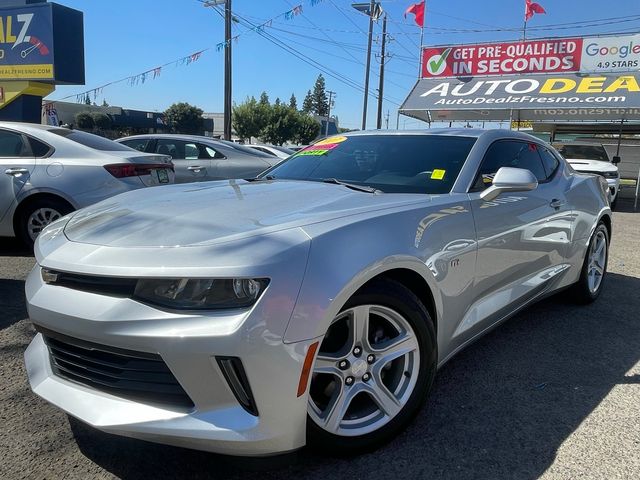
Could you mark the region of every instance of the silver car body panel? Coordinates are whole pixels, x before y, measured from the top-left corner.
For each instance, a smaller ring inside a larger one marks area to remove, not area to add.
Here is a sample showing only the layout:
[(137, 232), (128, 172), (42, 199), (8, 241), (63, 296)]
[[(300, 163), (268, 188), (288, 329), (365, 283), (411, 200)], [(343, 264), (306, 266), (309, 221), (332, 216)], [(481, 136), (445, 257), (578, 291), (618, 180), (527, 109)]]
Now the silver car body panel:
[[(47, 193), (63, 199), (76, 209), (88, 206), (118, 194), (156, 184), (151, 175), (116, 178), (102, 167), (108, 164), (135, 162), (140, 163), (170, 163), (167, 156), (150, 155), (134, 151), (104, 151), (90, 148), (49, 131), (53, 127), (41, 125), (7, 122), (0, 122), (0, 129), (24, 134), (51, 146), (54, 150), (46, 157), (12, 158), (0, 157), (0, 236), (14, 236), (14, 215), (19, 205), (26, 199), (36, 194)], [(18, 176), (10, 176), (4, 172), (12, 168), (26, 168), (30, 173)], [(174, 181), (172, 172), (169, 181)]]
[(207, 137), (195, 135), (169, 134), (149, 134), (126, 137), (117, 140), (118, 143), (129, 144), (142, 141), (185, 142), (191, 144), (209, 146), (224, 158), (183, 158), (177, 155), (173, 159), (176, 175), (176, 183), (183, 183), (230, 179), (252, 178), (268, 168), (278, 163), (281, 159), (269, 155), (265, 153), (254, 150), (243, 151), (244, 146)]
[[(171, 444), (240, 455), (264, 455), (292, 450), (304, 446), (308, 398), (295, 395), (305, 354), (312, 343), (322, 339), (331, 321), (351, 296), (369, 280), (384, 273), (410, 274), (436, 320), (439, 365), (443, 365), (452, 355), (526, 305), (578, 280), (591, 233), (602, 218), (610, 222), (610, 209), (599, 177), (575, 173), (562, 161), (552, 180), (532, 191), (503, 194), (490, 203), (479, 199), (479, 193), (467, 193), (486, 150), (494, 140), (513, 137), (543, 144), (535, 138), (513, 132), (460, 130), (418, 134), (477, 135), (477, 140), (450, 194), (440, 195), (363, 193), (338, 185), (301, 181), (232, 181), (170, 186), (125, 194), (90, 207), (52, 224), (38, 239), (35, 249), (37, 264), (26, 282), (29, 316), (37, 326), (90, 342), (160, 355), (196, 405), (192, 411), (162, 409), (124, 399), (65, 380), (52, 373), (47, 350), (40, 333), (25, 353), (31, 386), (37, 394), (84, 421), (106, 431)], [(41, 268), (84, 274), (121, 277), (270, 278), (270, 284), (253, 308), (237, 311), (181, 312), (155, 308), (137, 301), (46, 284), (41, 277)], [(219, 354), (241, 358), (260, 413), (256, 417), (241, 409), (213, 359)]]

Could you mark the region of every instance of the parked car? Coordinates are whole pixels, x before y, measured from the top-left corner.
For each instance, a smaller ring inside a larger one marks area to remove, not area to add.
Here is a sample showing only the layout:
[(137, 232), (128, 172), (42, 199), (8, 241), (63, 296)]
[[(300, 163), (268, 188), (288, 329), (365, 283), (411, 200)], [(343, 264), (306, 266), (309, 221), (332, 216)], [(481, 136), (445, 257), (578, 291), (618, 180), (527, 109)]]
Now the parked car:
[(602, 176), (606, 179), (609, 186), (609, 196), (612, 208), (616, 207), (620, 181), (619, 173), (617, 165), (620, 161), (619, 157), (610, 158), (604, 146), (600, 144), (573, 142), (568, 143), (559, 143), (554, 145), (560, 154), (570, 163), (573, 168), (579, 172), (597, 174)]
[(117, 194), (144, 187), (174, 182), (173, 168), (169, 156), (142, 154), (105, 138), (81, 131), (49, 126), (24, 123), (0, 122), (0, 236), (16, 236), (30, 246), (43, 228), (51, 222), (76, 209), (87, 206)]
[(26, 281), (26, 299), (37, 334), (24, 355), (32, 391), (77, 418), (107, 432), (158, 442), (237, 455), (265, 455), (294, 450), (307, 443), (344, 454), (370, 449), (392, 438), (410, 422), (427, 398), (437, 369), (470, 343), (524, 307), (568, 286), (577, 302), (593, 302), (603, 289), (612, 221), (604, 178), (575, 172), (553, 148), (534, 137), (517, 132), (462, 129), (451, 130), (360, 132), (322, 140), (253, 180), (215, 181), (198, 187), (178, 185), (123, 194), (51, 224), (35, 243), (37, 264)]
[(175, 167), (176, 183), (230, 179), (253, 178), (268, 168), (276, 164), (279, 160), (271, 155), (251, 149), (236, 143), (202, 136), (169, 134), (150, 134), (121, 138), (116, 141), (142, 152), (163, 154), (171, 156)]
[(274, 156), (280, 159), (285, 159), (294, 154), (295, 152), (294, 150), (284, 147), (280, 146), (257, 144), (245, 144), (244, 146), (267, 154), (268, 155)]

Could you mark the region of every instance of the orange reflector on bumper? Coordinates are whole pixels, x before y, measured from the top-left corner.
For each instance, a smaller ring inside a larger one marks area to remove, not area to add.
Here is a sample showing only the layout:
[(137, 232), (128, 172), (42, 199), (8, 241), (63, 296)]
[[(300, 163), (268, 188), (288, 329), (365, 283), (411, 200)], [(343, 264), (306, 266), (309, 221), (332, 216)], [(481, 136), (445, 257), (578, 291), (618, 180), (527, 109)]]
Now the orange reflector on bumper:
[(300, 378), (297, 393), (297, 397), (301, 396), (305, 393), (307, 386), (313, 363), (314, 358), (320, 342), (315, 342), (309, 346), (308, 350), (306, 354)]

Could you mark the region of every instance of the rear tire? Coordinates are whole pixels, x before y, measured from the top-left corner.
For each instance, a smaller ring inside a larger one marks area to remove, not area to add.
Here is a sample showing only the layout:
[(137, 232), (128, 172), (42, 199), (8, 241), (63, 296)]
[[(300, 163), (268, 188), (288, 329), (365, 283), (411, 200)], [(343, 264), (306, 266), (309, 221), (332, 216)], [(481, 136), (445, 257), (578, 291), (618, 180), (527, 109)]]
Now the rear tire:
[(361, 288), (345, 305), (328, 330), (315, 361), (309, 394), (309, 413), (307, 419), (307, 436), (309, 445), (329, 453), (344, 456), (370, 451), (387, 442), (399, 434), (417, 414), (424, 403), (431, 388), (437, 367), (437, 346), (434, 325), (425, 307), (413, 293), (395, 280), (379, 279)]
[(605, 279), (608, 260), (609, 234), (607, 229), (603, 222), (600, 222), (596, 228), (590, 240), (583, 264), (580, 277), (577, 283), (572, 287), (573, 297), (577, 303), (584, 304), (591, 303), (597, 299), (601, 292)]
[(65, 201), (61, 199), (53, 197), (43, 197), (31, 201), (27, 200), (25, 204), (20, 206), (16, 223), (16, 235), (27, 247), (32, 248), (37, 237), (42, 230), (50, 223), (73, 211), (73, 207)]

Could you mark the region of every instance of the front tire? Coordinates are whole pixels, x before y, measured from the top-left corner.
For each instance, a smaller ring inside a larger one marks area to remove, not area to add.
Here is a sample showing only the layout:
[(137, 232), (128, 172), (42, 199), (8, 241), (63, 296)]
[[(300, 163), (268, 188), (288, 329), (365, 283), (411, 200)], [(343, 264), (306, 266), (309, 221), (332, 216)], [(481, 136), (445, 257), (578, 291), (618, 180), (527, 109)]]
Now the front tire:
[(37, 237), (46, 226), (56, 220), (73, 211), (73, 209), (66, 201), (56, 198), (40, 198), (30, 201), (20, 208), (16, 224), (16, 234), (25, 245), (32, 248)]
[(371, 450), (387, 442), (401, 432), (418, 412), (427, 397), (435, 375), (437, 363), (437, 346), (433, 321), (423, 304), (413, 293), (396, 281), (381, 279), (364, 286), (348, 301), (332, 323), (325, 336), (315, 361), (309, 394), (307, 429), (308, 444), (333, 454), (348, 455)]
[(603, 222), (600, 222), (591, 237), (583, 265), (580, 277), (578, 281), (573, 288), (574, 297), (577, 302), (583, 304), (591, 303), (597, 299), (602, 289), (605, 279), (608, 260), (609, 234), (607, 229)]

